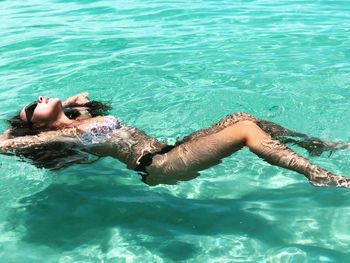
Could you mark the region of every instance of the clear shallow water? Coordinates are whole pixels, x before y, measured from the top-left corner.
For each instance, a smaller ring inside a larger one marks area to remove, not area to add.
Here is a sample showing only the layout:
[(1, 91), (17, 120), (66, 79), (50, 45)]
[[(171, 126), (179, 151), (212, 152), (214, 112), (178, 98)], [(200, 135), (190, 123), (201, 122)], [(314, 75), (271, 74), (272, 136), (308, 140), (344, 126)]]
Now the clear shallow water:
[[(350, 73), (350, 6), (347, 1), (217, 1), (1, 1), (0, 32), (0, 118), (4, 120), (15, 114), (17, 109), (40, 95), (65, 97), (87, 90), (92, 98), (110, 101), (114, 108), (112, 114), (158, 138), (172, 141), (193, 131), (208, 126), (230, 112), (246, 111), (296, 130), (334, 141), (349, 141)], [(78, 165), (56, 172), (39, 169), (14, 157), (1, 156), (0, 187), (0, 256), (3, 262), (176, 262), (347, 262), (349, 257), (350, 231), (350, 192), (344, 189), (316, 188), (309, 185), (301, 175), (270, 166), (244, 149), (219, 165), (203, 172), (200, 178), (173, 186), (149, 187), (141, 183), (138, 176), (113, 159), (105, 158), (89, 165)], [(349, 175), (349, 151), (338, 151), (329, 158), (327, 154), (311, 158), (314, 163), (340, 174)], [(7, 124), (0, 122), (1, 131)]]

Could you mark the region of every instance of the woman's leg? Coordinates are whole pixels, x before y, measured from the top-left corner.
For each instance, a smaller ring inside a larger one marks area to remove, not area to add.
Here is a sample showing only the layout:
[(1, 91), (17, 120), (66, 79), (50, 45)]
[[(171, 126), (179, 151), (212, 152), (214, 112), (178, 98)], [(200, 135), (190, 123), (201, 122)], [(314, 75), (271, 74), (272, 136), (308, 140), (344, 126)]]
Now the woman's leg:
[(313, 185), (322, 186), (334, 186), (350, 188), (350, 179), (345, 177), (335, 175), (310, 163), (308, 160), (298, 155), (279, 141), (274, 139), (260, 128), (255, 122), (246, 120), (238, 122), (223, 129), (215, 133), (199, 137), (183, 143), (176, 147), (168, 153), (155, 156), (151, 165), (147, 169), (150, 175), (149, 179), (151, 184), (164, 183), (171, 181), (191, 179), (196, 172), (210, 167), (219, 163), (221, 159), (232, 154), (246, 145), (251, 151), (271, 164), (295, 171), (304, 175), (308, 178)]
[(291, 144), (296, 145), (307, 150), (310, 156), (319, 156), (326, 151), (330, 152), (329, 156), (335, 151), (337, 150), (350, 148), (350, 144), (342, 142), (325, 142), (320, 139), (315, 137), (311, 137), (305, 134), (293, 131), (285, 128), (278, 124), (268, 121), (259, 119), (256, 123), (262, 130), (270, 135), (273, 139), (277, 139), (285, 144)]
[(276, 165), (305, 175), (309, 179), (310, 183), (316, 186), (333, 186), (350, 188), (350, 178), (336, 175), (329, 172), (311, 163), (303, 157), (297, 154), (279, 141), (272, 138), (253, 122), (247, 121), (241, 124), (244, 131), (244, 137), (246, 146), (254, 153), (272, 165)]
[(340, 143), (330, 142), (325, 142), (318, 138), (313, 137), (309, 137), (308, 135), (285, 128), (280, 125), (270, 121), (259, 119), (252, 115), (248, 113), (235, 113), (225, 117), (210, 127), (193, 133), (185, 137), (183, 140), (178, 142), (177, 145), (200, 138), (205, 136), (214, 134), (220, 131), (237, 123), (244, 121), (249, 121), (253, 122), (260, 127), (263, 131), (271, 136), (271, 138), (276, 139), (286, 144), (293, 144), (306, 149), (311, 156), (320, 156), (323, 152), (328, 151), (331, 153), (337, 150), (342, 149), (346, 149), (350, 148), (350, 144), (339, 142)]

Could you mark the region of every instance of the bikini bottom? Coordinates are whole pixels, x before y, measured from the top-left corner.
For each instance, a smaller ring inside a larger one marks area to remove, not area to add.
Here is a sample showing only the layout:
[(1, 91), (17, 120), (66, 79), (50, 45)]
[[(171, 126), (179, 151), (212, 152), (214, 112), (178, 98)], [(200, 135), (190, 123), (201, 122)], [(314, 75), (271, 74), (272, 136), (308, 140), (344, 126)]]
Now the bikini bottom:
[(161, 155), (167, 153), (177, 146), (172, 145), (168, 145), (164, 147), (159, 151), (151, 153), (148, 153), (144, 155), (140, 158), (139, 163), (134, 169), (134, 170), (138, 172), (139, 175), (141, 175), (142, 179), (140, 180), (146, 183), (146, 179), (149, 174), (146, 170), (146, 167), (152, 164), (153, 158), (156, 155)]

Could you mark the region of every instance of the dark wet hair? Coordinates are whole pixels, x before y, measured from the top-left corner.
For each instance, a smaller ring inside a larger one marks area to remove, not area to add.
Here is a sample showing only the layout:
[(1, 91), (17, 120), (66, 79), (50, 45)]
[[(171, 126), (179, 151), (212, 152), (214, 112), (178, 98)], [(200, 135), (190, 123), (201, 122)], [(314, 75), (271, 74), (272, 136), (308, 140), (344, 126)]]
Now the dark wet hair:
[[(17, 115), (6, 121), (11, 125), (11, 136), (15, 137), (29, 135), (35, 135), (40, 133), (40, 130), (34, 128), (32, 124), (29, 122), (21, 120), (19, 113)], [(108, 103), (92, 100), (94, 101), (90, 101), (84, 105), (80, 106), (85, 108), (92, 117), (101, 116), (107, 115), (108, 111), (112, 109), (111, 105)], [(82, 113), (75, 107), (64, 107), (63, 109), (66, 116), (70, 119), (75, 119), (79, 117)]]

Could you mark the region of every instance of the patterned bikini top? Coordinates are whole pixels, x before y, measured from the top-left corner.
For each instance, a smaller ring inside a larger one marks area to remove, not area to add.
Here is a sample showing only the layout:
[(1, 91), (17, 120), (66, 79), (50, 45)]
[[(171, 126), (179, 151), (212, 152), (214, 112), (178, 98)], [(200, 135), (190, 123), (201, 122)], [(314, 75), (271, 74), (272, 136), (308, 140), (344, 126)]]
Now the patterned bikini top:
[(98, 144), (106, 142), (111, 136), (113, 132), (121, 127), (121, 120), (117, 119), (112, 116), (105, 116), (103, 122), (99, 123), (94, 123), (88, 126), (88, 127), (83, 133), (80, 137), (80, 141), (85, 145)]

